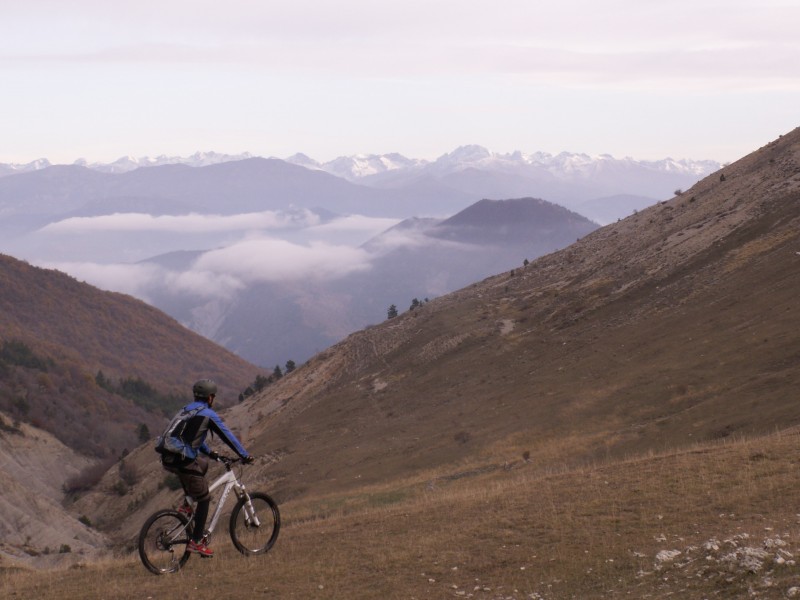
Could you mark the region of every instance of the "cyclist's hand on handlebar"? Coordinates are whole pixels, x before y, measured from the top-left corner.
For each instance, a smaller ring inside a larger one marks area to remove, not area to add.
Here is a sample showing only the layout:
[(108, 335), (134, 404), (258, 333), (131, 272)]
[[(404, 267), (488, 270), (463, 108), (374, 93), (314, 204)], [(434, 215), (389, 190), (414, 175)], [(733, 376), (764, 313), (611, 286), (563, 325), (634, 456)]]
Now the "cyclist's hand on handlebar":
[(249, 456), (244, 457), (243, 456), (241, 460), (243, 464), (252, 464), (255, 460), (255, 458), (251, 455), (247, 455)]
[(220, 455), (216, 452), (215, 451), (211, 451), (208, 455), (211, 460), (213, 460), (217, 461), (220, 459)]

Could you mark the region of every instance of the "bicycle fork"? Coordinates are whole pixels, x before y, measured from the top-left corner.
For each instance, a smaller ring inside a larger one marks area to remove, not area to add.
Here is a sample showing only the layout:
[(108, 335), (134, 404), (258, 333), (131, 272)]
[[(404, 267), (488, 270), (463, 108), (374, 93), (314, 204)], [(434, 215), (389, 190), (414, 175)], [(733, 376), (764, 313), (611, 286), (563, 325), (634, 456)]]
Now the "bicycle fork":
[(235, 487), (235, 492), (239, 500), (244, 499), (244, 505), (243, 503), (245, 522), (248, 527), (260, 527), (260, 522), (254, 508), (249, 495), (246, 490), (244, 484), (240, 484)]

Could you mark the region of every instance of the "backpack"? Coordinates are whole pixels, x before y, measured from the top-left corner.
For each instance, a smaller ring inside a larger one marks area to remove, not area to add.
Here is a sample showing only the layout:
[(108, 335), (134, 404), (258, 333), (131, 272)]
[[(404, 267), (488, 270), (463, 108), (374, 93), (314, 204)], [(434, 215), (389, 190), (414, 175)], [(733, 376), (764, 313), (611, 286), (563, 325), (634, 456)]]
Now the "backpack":
[(188, 411), (183, 409), (172, 419), (162, 435), (157, 438), (156, 442), (155, 451), (162, 455), (162, 460), (168, 462), (172, 462), (176, 459), (182, 459), (185, 461), (190, 461), (195, 459), (197, 455), (197, 451), (184, 441), (181, 436), (189, 419), (193, 417), (206, 407), (201, 407)]

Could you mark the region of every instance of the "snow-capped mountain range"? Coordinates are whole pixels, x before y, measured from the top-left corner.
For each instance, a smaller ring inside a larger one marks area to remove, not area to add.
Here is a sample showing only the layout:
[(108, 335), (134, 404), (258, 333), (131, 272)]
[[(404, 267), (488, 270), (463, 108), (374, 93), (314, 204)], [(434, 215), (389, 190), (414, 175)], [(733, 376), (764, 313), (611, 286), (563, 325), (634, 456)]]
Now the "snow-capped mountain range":
[[(432, 161), (409, 158), (397, 153), (342, 156), (327, 162), (319, 162), (301, 153), (285, 158), (286, 162), (316, 170), (320, 170), (351, 181), (369, 180), (373, 183), (379, 183), (401, 173), (405, 176), (412, 174), (438, 176), (469, 169), (524, 175), (531, 172), (548, 173), (556, 178), (586, 178), (609, 168), (621, 170), (634, 167), (665, 173), (701, 176), (718, 169), (721, 165), (717, 161), (666, 158), (658, 161), (643, 161), (628, 157), (619, 159), (607, 154), (591, 156), (587, 154), (563, 152), (555, 155), (544, 152), (525, 153), (520, 151), (505, 154), (492, 152), (478, 144), (460, 147)], [(250, 152), (234, 155), (211, 152), (198, 152), (187, 157), (159, 156), (154, 158), (125, 156), (111, 163), (90, 163), (80, 158), (74, 164), (107, 173), (123, 173), (140, 168), (182, 163), (195, 168), (255, 157)], [(0, 164), (0, 176), (38, 170), (54, 165), (46, 159), (41, 159), (25, 164)]]
[(496, 153), (476, 144), (461, 147), (432, 161), (408, 158), (396, 153), (380, 155), (357, 155), (338, 158), (322, 164), (300, 153), (284, 160), (310, 168), (319, 169), (352, 181), (378, 176), (395, 171), (416, 171), (440, 175), (470, 168), (482, 170), (521, 174), (532, 169), (545, 170), (557, 177), (591, 176), (596, 171), (611, 164), (646, 167), (652, 170), (701, 176), (721, 167), (716, 161), (666, 158), (658, 161), (641, 161), (629, 157), (617, 159), (607, 154), (592, 156), (587, 154), (562, 152), (556, 155), (543, 152), (525, 153), (518, 151), (506, 154)]

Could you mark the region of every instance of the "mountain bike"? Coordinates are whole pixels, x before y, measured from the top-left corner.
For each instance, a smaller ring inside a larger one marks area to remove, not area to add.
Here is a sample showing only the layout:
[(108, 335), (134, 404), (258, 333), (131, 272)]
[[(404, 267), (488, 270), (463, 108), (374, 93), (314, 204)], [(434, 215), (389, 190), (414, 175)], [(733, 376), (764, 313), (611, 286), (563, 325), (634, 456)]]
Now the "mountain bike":
[[(266, 553), (275, 544), (280, 528), (280, 517), (277, 504), (269, 495), (259, 492), (249, 493), (232, 467), (237, 463), (241, 463), (241, 459), (220, 456), (215, 459), (224, 465), (226, 471), (208, 487), (212, 496), (217, 489), (223, 488), (216, 501), (216, 506), (205, 533), (206, 542), (210, 539), (221, 516), (223, 508), (232, 489), (238, 499), (230, 514), (229, 531), (233, 544), (238, 551), (247, 556)], [(154, 574), (174, 573), (184, 566), (191, 554), (186, 547), (192, 536), (194, 521), (194, 510), (190, 515), (175, 509), (162, 509), (153, 514), (146, 520), (139, 533), (138, 542), (139, 555), (145, 567)], [(193, 506), (193, 500), (186, 495), (186, 504)]]

